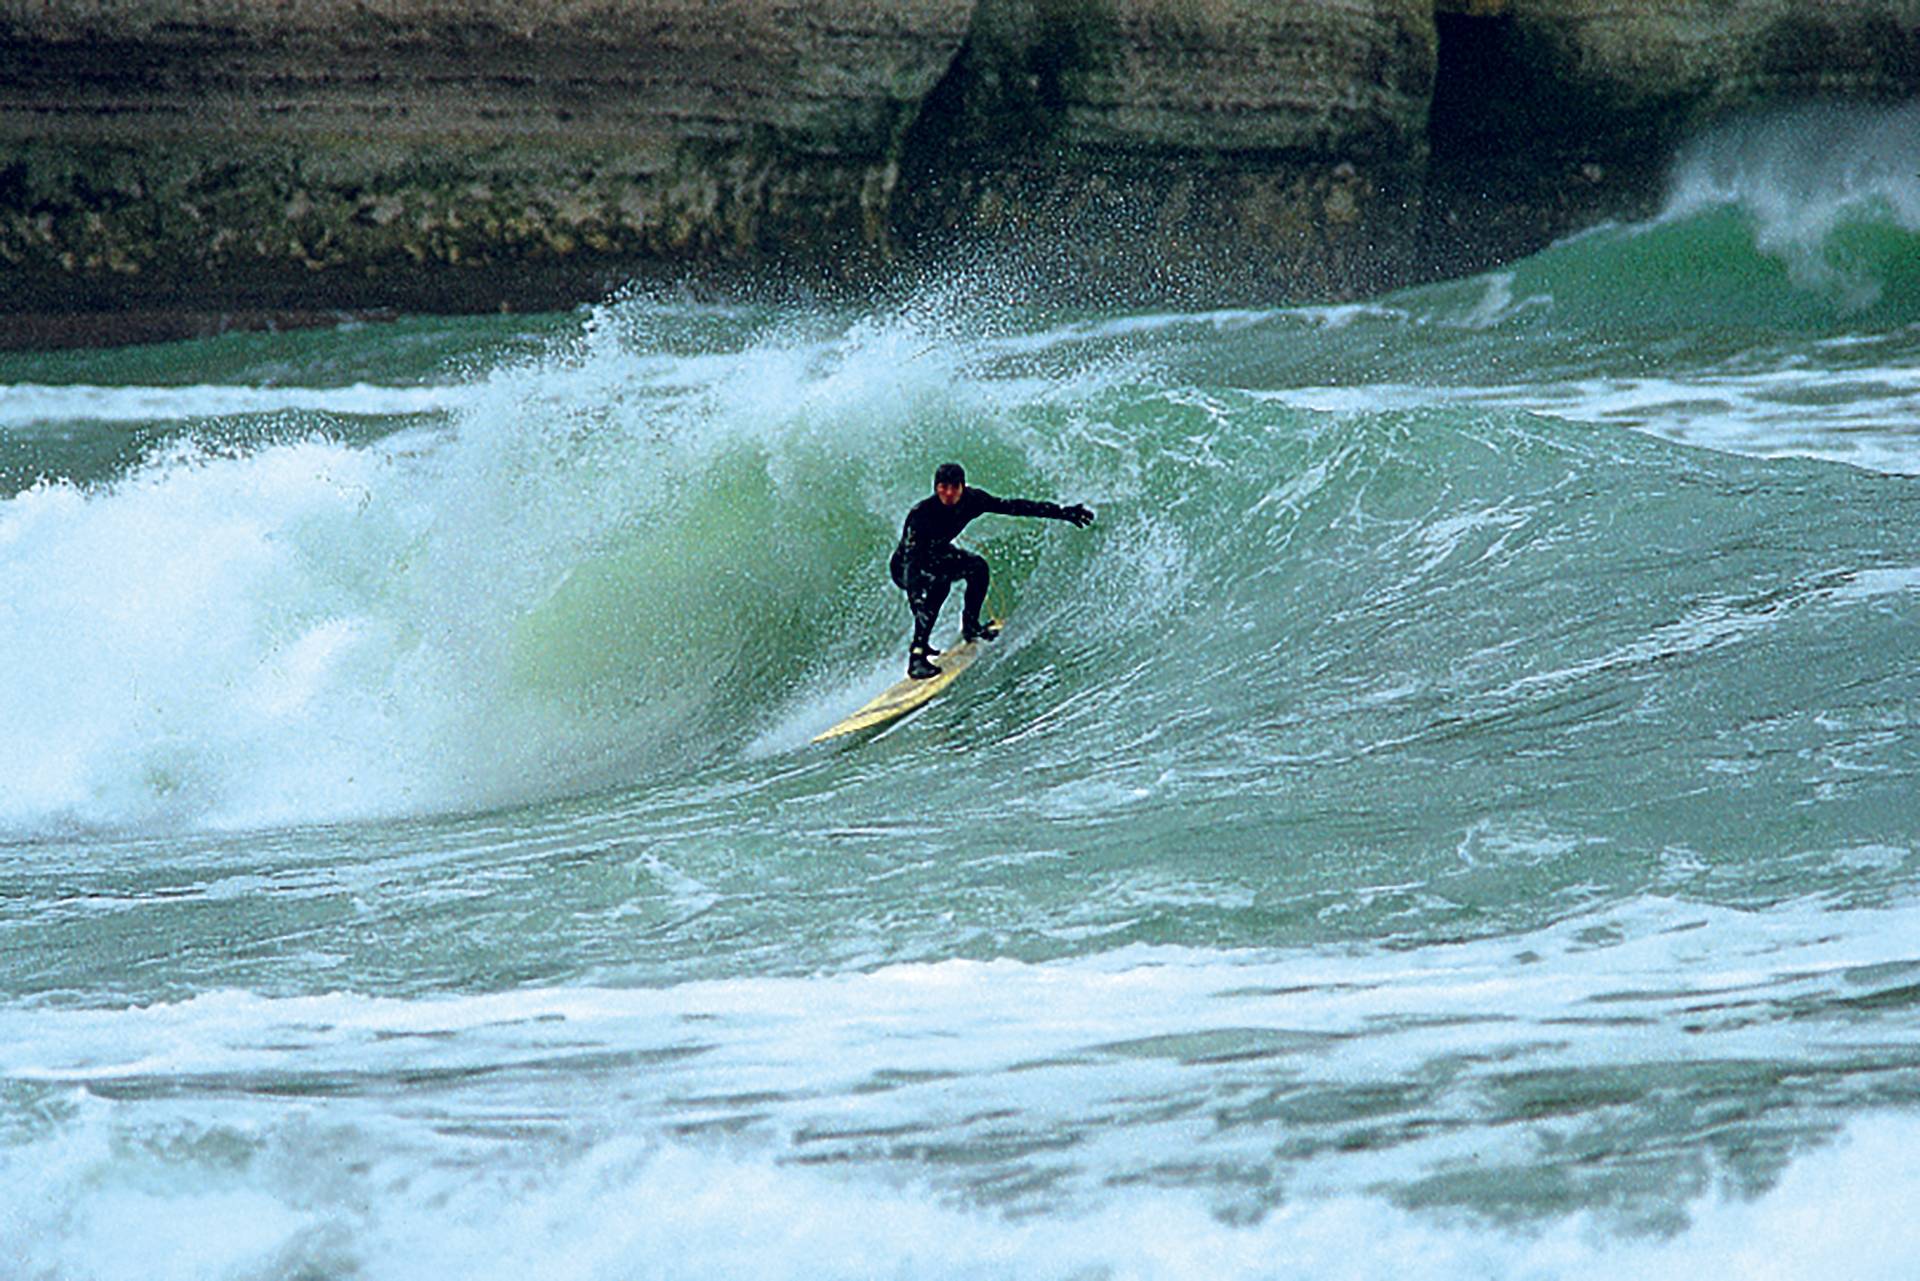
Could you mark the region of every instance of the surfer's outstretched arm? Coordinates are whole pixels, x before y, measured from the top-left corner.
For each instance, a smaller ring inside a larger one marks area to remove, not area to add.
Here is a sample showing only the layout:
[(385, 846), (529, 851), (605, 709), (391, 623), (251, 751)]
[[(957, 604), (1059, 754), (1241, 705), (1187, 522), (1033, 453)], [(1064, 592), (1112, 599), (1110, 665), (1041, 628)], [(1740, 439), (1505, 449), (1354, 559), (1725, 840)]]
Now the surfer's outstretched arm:
[(1062, 505), (1040, 500), (1013, 498), (1001, 498), (976, 489), (972, 491), (980, 496), (983, 511), (1014, 516), (1063, 520), (1082, 528), (1091, 524), (1095, 517), (1094, 511), (1082, 504)]

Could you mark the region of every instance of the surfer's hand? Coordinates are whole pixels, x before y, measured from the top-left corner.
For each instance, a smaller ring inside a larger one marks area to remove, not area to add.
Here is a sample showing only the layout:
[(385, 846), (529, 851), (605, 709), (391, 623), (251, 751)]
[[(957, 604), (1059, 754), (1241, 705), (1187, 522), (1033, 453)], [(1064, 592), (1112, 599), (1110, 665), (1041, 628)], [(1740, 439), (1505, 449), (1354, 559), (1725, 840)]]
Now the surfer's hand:
[(1095, 518), (1094, 512), (1085, 505), (1078, 504), (1064, 508), (1064, 518), (1069, 521), (1077, 527), (1084, 528), (1092, 524)]

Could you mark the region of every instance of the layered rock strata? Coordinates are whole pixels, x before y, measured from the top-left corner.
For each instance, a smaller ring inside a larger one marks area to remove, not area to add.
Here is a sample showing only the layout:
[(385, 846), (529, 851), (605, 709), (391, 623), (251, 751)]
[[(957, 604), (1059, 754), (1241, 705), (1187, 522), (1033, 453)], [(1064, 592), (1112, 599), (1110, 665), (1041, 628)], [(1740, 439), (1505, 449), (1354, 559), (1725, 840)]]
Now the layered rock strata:
[(1096, 298), (1170, 297), (1187, 302), (1345, 295), (1387, 284), (1408, 271), (1427, 149), (1426, 127), (1436, 56), (1431, 0), (1334, 0), (1290, 5), (1254, 0), (982, 0), (966, 45), (908, 138), (894, 223), (904, 243), (922, 255), (958, 246), (1044, 246), (1045, 252), (1024, 255), (1050, 278)]
[(1592, 220), (1646, 209), (1673, 146), (1708, 120), (1761, 103), (1817, 97), (1888, 100), (1920, 94), (1920, 0), (888, 0), (7, 0), (0, 0), (0, 336), (27, 344), (255, 318), (344, 311), (558, 306), (594, 298), (627, 279), (669, 276), (723, 289), (763, 284), (866, 288), (922, 267), (991, 261), (1018, 267), (1023, 285), (1098, 302), (1268, 302), (1345, 296), (1500, 261)]
[(0, 0), (0, 313), (446, 308), (544, 307), (594, 297), (629, 277), (676, 267), (860, 271), (882, 253), (901, 136), (961, 46), (972, 11), (962, 0), (402, 0)]

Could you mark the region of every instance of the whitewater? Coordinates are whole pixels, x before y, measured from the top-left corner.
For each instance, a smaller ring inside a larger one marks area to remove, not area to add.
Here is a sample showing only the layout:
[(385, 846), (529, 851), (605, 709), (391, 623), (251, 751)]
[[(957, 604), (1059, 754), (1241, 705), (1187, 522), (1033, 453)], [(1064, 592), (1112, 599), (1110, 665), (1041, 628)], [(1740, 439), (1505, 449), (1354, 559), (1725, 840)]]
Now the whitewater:
[[(1920, 1258), (1920, 654), (1920, 107), (1771, 115), (1703, 137), (1680, 157), (1658, 217), (1597, 228), (1495, 272), (1339, 305), (1192, 312), (1066, 311), (1024, 301), (1018, 272), (981, 267), (868, 309), (706, 304), (636, 289), (574, 314), (446, 318), (0, 360), (0, 1278), (1258, 1278), (1911, 1277)], [(902, 516), (949, 457), (992, 492), (1093, 505), (1093, 528), (985, 517), (964, 539), (991, 560), (1008, 632), (950, 693), (889, 730), (832, 747), (808, 739), (899, 675), (910, 620), (884, 568)]]

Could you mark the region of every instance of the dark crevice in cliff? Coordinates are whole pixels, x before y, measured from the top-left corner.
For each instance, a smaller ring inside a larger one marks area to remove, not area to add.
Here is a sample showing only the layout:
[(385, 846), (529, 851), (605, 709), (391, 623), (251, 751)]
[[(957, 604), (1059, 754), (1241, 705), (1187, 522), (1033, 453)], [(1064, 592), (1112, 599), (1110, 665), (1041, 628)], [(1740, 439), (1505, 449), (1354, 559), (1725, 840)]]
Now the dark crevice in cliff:
[(1489, 16), (1437, 13), (1438, 61), (1428, 124), (1429, 158), (1419, 256), (1427, 277), (1464, 276), (1539, 250), (1557, 238), (1608, 218), (1648, 213), (1658, 192), (1667, 147), (1653, 121), (1638, 120), (1577, 95), (1552, 49), (1533, 39), (1510, 13)]
[(1070, 82), (1087, 64), (1095, 35), (1092, 16), (1073, 0), (1044, 0), (1039, 4), (987, 0), (951, 65), (924, 102), (902, 145), (899, 182), (891, 213), (891, 229), (898, 243), (917, 259), (939, 258), (965, 247), (960, 243), (991, 222), (1007, 201), (1022, 204), (1027, 180), (1059, 160), (1060, 135), (1072, 96)]
[(920, 105), (918, 113), (901, 142), (899, 152), (899, 176), (888, 211), (889, 232), (894, 241), (914, 257), (925, 257), (929, 241), (941, 234), (938, 215), (971, 84), (975, 77), (970, 68), (973, 41), (969, 39), (962, 45), (952, 64)]

